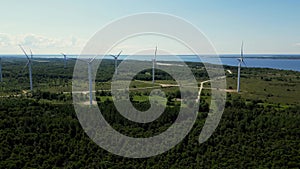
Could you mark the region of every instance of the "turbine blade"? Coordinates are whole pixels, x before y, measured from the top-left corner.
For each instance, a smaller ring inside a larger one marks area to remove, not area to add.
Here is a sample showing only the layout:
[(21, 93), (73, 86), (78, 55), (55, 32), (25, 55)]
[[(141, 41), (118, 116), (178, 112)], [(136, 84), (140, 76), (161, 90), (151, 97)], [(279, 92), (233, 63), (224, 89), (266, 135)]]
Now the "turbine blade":
[(114, 58), (116, 58), (116, 56), (114, 55), (108, 55)]
[(241, 57), (242, 59), (244, 54), (243, 51), (243, 42), (242, 40), (241, 49)]
[(60, 53), (64, 56), (65, 61), (67, 58), (67, 57), (64, 53)]
[(33, 55), (31, 50), (30, 48), (31, 58), (32, 59), (33, 59)]
[(117, 56), (117, 59), (119, 57), (122, 52), (122, 49)]
[(97, 55), (88, 62), (90, 63), (92, 62), (96, 59)]
[(29, 62), (29, 60), (23, 68), (23, 72), (24, 70), (27, 66), (28, 66)]
[(157, 45), (155, 49), (155, 54), (154, 58), (156, 59), (157, 53)]
[(21, 45), (19, 45), (19, 46), (29, 61), (29, 58), (27, 54)]
[(245, 62), (244, 61), (243, 59), (242, 62), (245, 66), (247, 66)]

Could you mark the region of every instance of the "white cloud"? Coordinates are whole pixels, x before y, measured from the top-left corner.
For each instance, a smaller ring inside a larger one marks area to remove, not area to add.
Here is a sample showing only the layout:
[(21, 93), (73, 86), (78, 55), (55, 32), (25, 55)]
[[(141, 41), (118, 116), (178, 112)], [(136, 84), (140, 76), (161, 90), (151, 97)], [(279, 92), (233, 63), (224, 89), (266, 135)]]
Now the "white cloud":
[(31, 48), (35, 50), (38, 50), (42, 52), (45, 51), (46, 53), (50, 51), (50, 52), (60, 50), (68, 49), (68, 51), (73, 52), (78, 52), (78, 49), (80, 49), (84, 46), (85, 42), (86, 41), (73, 36), (69, 37), (59, 38), (53, 38), (45, 36), (33, 34), (17, 35), (13, 35), (4, 33), (0, 33), (0, 47), (4, 52), (6, 48), (8, 52), (11, 49), (16, 49), (19, 44), (27, 48)]
[(74, 37), (64, 38), (49, 38), (49, 37), (32, 34), (28, 34), (24, 36), (21, 39), (19, 43), (25, 46), (31, 47), (34, 48), (58, 48), (75, 47), (82, 47), (82, 45), (84, 44), (79, 42), (81, 41)]
[(11, 46), (12, 40), (9, 34), (1, 33), (0, 34), (0, 47), (4, 47)]
[(300, 43), (295, 43), (294, 46), (300, 46)]

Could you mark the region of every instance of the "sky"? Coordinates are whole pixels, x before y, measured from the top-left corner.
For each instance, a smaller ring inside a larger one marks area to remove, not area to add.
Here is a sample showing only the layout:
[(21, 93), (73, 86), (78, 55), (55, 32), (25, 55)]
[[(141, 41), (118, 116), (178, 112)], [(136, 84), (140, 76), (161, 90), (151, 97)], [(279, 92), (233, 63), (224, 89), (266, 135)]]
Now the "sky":
[[(273, 0), (246, 0), (242, 1), (238, 0), (191, 0), (187, 1), (179, 0), (93, 0), (86, 1), (80, 0), (53, 0), (49, 1), (29, 0), (23, 2), (16, 0), (0, 1), (0, 54), (22, 54), (18, 44), (21, 44), (27, 50), (31, 49), (35, 54), (58, 54), (62, 52), (70, 54), (79, 54), (92, 36), (106, 25), (120, 18), (134, 14), (146, 12), (157, 12), (170, 14), (184, 19), (198, 28), (209, 40), (214, 46), (218, 54), (239, 54), (241, 42), (244, 41), (245, 45), (245, 53), (254, 54), (300, 54), (300, 1), (296, 0), (277, 1)], [(148, 36), (134, 41), (131, 45), (121, 44), (117, 48), (111, 52), (116, 52), (121, 49), (125, 53), (155, 45), (159, 39), (151, 38)], [(168, 44), (174, 53), (183, 54), (188, 54), (188, 51), (175, 45), (171, 46), (167, 41), (160, 39), (159, 44), (161, 46)]]

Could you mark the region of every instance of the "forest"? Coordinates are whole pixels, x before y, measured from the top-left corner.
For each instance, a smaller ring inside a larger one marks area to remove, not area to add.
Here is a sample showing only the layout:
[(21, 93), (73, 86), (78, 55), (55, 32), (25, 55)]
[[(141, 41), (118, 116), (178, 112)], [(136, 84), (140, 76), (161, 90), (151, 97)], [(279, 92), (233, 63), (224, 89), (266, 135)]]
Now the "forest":
[[(199, 145), (198, 138), (209, 111), (210, 99), (210, 90), (205, 90), (201, 93), (200, 106), (196, 122), (191, 131), (180, 143), (170, 150), (162, 154), (153, 157), (137, 159), (127, 158), (115, 155), (101, 148), (90, 139), (82, 128), (77, 118), (72, 101), (71, 85), (72, 87), (72, 72), (75, 61), (70, 60), (65, 70), (60, 59), (54, 59), (47, 63), (34, 63), (33, 67), (34, 91), (28, 91), (29, 87), (28, 72), (22, 69), (21, 65), (25, 65), (25, 59), (4, 59), (3, 72), (4, 81), (1, 85), (0, 104), (0, 168), (142, 168), (300, 168), (300, 114), (299, 91), (300, 72), (253, 68), (244, 68), (242, 76), (242, 94), (227, 93), (226, 107), (215, 133), (205, 142)], [(133, 137), (150, 137), (158, 134), (170, 127), (176, 118), (181, 105), (177, 99), (180, 95), (178, 87), (160, 88), (166, 93), (168, 105), (163, 114), (153, 122), (142, 124), (132, 122), (125, 118), (117, 111), (111, 98), (111, 93), (107, 90), (114, 70), (113, 61), (107, 59), (99, 69), (96, 81), (96, 97), (98, 106), (106, 120), (113, 128), (123, 134)], [(132, 90), (130, 99), (135, 107), (139, 110), (146, 111), (149, 107), (149, 95), (150, 89), (144, 90)], [(137, 75), (131, 85), (133, 89), (150, 85), (139, 81), (151, 81), (151, 72), (146, 70)], [(188, 63), (198, 81), (208, 80), (207, 74), (200, 63)], [(234, 74), (227, 74), (227, 88), (235, 88), (236, 67), (224, 66), (224, 69), (231, 69)], [(171, 83), (172, 78), (162, 71), (157, 71), (157, 82)]]

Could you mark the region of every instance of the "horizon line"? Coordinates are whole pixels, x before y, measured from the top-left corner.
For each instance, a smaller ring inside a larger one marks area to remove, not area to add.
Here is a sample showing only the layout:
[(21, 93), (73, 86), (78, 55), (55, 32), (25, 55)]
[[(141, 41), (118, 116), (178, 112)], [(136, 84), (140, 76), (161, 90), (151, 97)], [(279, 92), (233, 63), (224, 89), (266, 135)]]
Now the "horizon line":
[[(244, 52), (244, 56), (247, 55), (300, 55), (300, 53), (249, 53), (245, 54)], [(240, 55), (240, 53), (224, 53), (220, 54), (176, 54), (174, 55), (183, 56), (187, 56), (208, 55), (206, 56), (215, 55)], [(81, 55), (82, 56), (108, 56), (111, 54), (88, 54), (80, 55), (82, 54), (77, 54), (71, 53), (73, 54), (66, 54), (65, 52), (66, 55), (71, 56), (77, 56)], [(58, 53), (56, 54), (33, 54), (33, 56), (59, 56), (63, 54)], [(135, 55), (127, 54), (123, 54), (120, 56), (129, 56), (127, 55), (136, 56), (145, 56), (154, 55), (152, 54), (141, 54)], [(0, 56), (21, 56), (25, 54), (1, 54), (0, 52)], [(158, 54), (158, 56), (171, 56), (173, 55), (162, 54)]]

